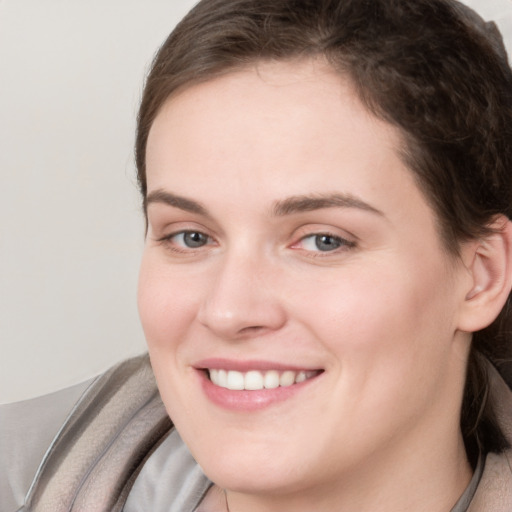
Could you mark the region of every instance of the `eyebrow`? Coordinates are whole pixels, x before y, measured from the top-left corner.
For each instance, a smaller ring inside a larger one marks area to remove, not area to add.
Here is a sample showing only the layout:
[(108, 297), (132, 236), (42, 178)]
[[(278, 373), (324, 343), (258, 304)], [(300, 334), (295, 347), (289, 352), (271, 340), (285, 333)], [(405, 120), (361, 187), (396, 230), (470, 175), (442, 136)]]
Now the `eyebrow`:
[[(354, 195), (350, 194), (332, 193), (334, 194), (308, 195), (299, 195), (276, 201), (271, 208), (271, 213), (273, 216), (280, 217), (298, 213), (311, 211), (328, 208), (355, 208), (385, 217), (384, 213)], [(192, 213), (212, 218), (205, 206), (191, 199), (176, 195), (160, 189), (149, 193), (144, 202), (144, 207), (146, 212), (149, 204), (156, 203), (164, 204)]]
[(350, 194), (333, 193), (325, 195), (303, 195), (295, 196), (282, 200), (276, 202), (271, 210), (274, 216), (284, 216), (296, 213), (306, 212), (326, 208), (354, 208), (370, 212), (385, 217), (384, 213), (354, 195)]
[(192, 213), (210, 217), (210, 215), (205, 207), (200, 203), (190, 199), (170, 193), (166, 191), (159, 189), (148, 194), (144, 201), (144, 209), (147, 213), (147, 208), (149, 204), (156, 203), (164, 204)]

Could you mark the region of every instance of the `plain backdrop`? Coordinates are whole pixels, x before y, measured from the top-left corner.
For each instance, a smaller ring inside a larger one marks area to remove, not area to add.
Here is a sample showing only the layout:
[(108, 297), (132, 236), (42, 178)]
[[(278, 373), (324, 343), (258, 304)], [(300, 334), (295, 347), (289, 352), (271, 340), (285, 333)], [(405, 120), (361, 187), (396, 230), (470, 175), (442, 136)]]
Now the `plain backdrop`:
[[(144, 341), (136, 310), (136, 292), (138, 265), (143, 243), (143, 226), (133, 160), (133, 144), (136, 112), (144, 77), (154, 52), (179, 20), (195, 2), (191, 0), (0, 0), (0, 403), (26, 399), (77, 383), (102, 371), (119, 360), (144, 351)], [(512, 0), (467, 0), (484, 18), (497, 20), (512, 54)]]

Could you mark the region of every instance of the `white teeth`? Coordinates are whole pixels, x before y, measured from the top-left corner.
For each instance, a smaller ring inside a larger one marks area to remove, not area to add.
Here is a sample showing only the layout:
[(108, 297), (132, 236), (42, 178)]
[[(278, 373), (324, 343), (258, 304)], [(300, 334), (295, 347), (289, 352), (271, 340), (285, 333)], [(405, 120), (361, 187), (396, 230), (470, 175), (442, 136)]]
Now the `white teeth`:
[(258, 390), (263, 389), (264, 385), (263, 384), (264, 379), (262, 374), (258, 371), (250, 371), (246, 373), (244, 381), (246, 390)]
[(244, 374), (240, 372), (236, 371), (227, 371), (227, 388), (231, 390), (243, 390), (245, 385), (244, 380)]
[(298, 373), (295, 379), (295, 383), (299, 383), (304, 381), (307, 379), (306, 372), (302, 371)]
[(295, 381), (295, 376), (296, 376), (295, 372), (291, 371), (286, 371), (281, 374), (280, 379), (280, 386), (285, 387), (291, 386)]
[(297, 383), (301, 383), (319, 373), (315, 371), (301, 371), (297, 372), (289, 370), (282, 372), (275, 370), (271, 370), (263, 372), (252, 370), (245, 373), (231, 370), (229, 371), (221, 369), (211, 369), (209, 372), (210, 379), (215, 385), (232, 390), (251, 390), (274, 389), (280, 386), (287, 387)]
[(273, 389), (279, 387), (279, 374), (276, 370), (266, 371), (264, 378), (264, 387), (267, 389)]
[(218, 370), (218, 379), (217, 381), (219, 386), (226, 387), (227, 387), (227, 372), (228, 371), (220, 369), (222, 370)]

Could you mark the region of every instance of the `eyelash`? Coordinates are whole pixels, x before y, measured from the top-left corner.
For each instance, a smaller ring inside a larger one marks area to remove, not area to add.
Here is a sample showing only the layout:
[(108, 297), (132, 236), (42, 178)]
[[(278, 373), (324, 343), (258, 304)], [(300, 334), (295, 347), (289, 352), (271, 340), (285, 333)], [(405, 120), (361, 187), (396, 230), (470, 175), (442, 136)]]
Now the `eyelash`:
[[(184, 253), (186, 254), (192, 252), (197, 249), (200, 249), (208, 245), (208, 242), (213, 240), (213, 238), (206, 234), (198, 230), (182, 230), (177, 232), (171, 233), (157, 240), (157, 242), (167, 245), (172, 251), (179, 253)], [(206, 243), (202, 245), (195, 247), (187, 247), (182, 244), (181, 246), (176, 244), (173, 240), (180, 236), (184, 238), (188, 235), (198, 235), (206, 238)]]
[[(327, 257), (330, 255), (356, 248), (356, 243), (340, 236), (327, 232), (314, 232), (303, 236), (289, 247), (295, 249), (301, 249), (310, 257)], [(157, 240), (157, 242), (164, 244), (172, 251), (176, 253), (187, 254), (194, 253), (195, 250), (202, 249), (210, 244), (214, 239), (205, 233), (198, 230), (182, 230), (177, 232), (171, 233)], [(185, 246), (185, 238), (188, 235), (198, 235), (203, 238), (204, 243), (195, 247)], [(323, 241), (333, 245), (332, 250), (322, 250), (318, 247), (319, 239), (329, 239)], [(309, 238), (315, 245), (317, 250), (310, 248), (299, 247), (299, 245), (303, 245)], [(182, 237), (182, 241), (179, 245), (176, 241), (177, 237)]]
[[(334, 234), (327, 232), (315, 232), (301, 237), (299, 241), (290, 246), (294, 248), (299, 244), (303, 244), (309, 239), (313, 242), (318, 250), (304, 249), (307, 252), (314, 257), (325, 257), (331, 254), (336, 254), (342, 251), (346, 251), (356, 247), (356, 243)], [(330, 240), (329, 244), (334, 244), (335, 246), (330, 250), (322, 251), (318, 246), (319, 239), (323, 239), (322, 238)]]

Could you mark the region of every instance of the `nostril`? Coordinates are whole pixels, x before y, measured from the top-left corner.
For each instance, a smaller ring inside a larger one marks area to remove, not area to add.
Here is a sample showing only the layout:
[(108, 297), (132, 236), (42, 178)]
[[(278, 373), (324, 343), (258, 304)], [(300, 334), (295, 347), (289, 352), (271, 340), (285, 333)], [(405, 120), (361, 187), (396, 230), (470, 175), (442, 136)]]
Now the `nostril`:
[(263, 326), (249, 326), (244, 328), (243, 328), (239, 331), (242, 333), (260, 332), (262, 330), (266, 328)]

